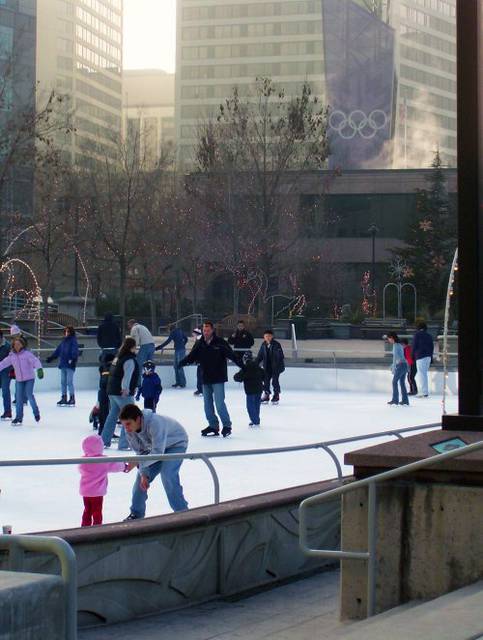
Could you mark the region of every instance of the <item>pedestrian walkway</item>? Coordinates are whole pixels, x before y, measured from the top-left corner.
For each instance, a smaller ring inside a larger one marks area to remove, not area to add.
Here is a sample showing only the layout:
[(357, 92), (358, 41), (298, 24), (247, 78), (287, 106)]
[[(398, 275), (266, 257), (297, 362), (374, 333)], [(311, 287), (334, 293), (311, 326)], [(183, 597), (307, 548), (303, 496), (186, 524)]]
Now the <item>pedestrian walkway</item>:
[(339, 571), (326, 572), (236, 601), (215, 601), (186, 609), (116, 625), (80, 631), (78, 640), (120, 640), (134, 637), (138, 640), (171, 640), (176, 637), (186, 640), (329, 640), (334, 631), (345, 627), (338, 620)]

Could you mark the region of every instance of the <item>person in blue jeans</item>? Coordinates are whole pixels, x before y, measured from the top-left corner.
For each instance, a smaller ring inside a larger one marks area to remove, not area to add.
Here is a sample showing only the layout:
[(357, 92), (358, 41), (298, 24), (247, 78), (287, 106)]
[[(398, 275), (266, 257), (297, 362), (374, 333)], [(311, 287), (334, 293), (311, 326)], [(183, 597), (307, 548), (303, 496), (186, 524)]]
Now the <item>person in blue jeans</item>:
[(261, 397), (263, 389), (263, 384), (265, 376), (264, 372), (254, 360), (251, 352), (248, 351), (243, 354), (241, 370), (234, 375), (234, 380), (238, 382), (243, 382), (246, 396), (246, 402), (247, 410), (250, 420), (249, 426), (260, 426), (260, 415)]
[[(4, 411), (0, 419), (3, 420), (7, 420), (12, 418), (11, 405), (11, 393), (10, 388), (12, 377), (13, 368), (11, 367), (5, 369), (0, 372), (0, 383), (2, 392), (3, 406)], [(0, 362), (6, 358), (9, 354), (11, 349), (10, 343), (6, 340), (2, 331), (0, 329)]]
[[(52, 354), (47, 358), (47, 362), (50, 363), (59, 358), (59, 363), (58, 367), (61, 374), (61, 399), (57, 402), (57, 406), (75, 406), (75, 400), (74, 377), (76, 366), (79, 355), (79, 351), (77, 339), (75, 335), (75, 330), (73, 326), (67, 326), (64, 330), (64, 338), (60, 343)], [(69, 391), (69, 399), (67, 399), (67, 391)]]
[(173, 341), (174, 349), (174, 360), (175, 384), (172, 385), (173, 388), (186, 388), (186, 379), (184, 371), (179, 365), (180, 361), (186, 357), (186, 350), (185, 348), (188, 338), (181, 329), (171, 325), (171, 330), (167, 339), (160, 345), (156, 347), (156, 351), (161, 350)]
[[(134, 404), (134, 398), (138, 384), (139, 376), (139, 369), (136, 357), (136, 343), (134, 338), (128, 337), (124, 341), (116, 357), (113, 361), (111, 366), (107, 384), (107, 391), (110, 409), (102, 431), (102, 439), (106, 448), (110, 447), (111, 442), (120, 413), (123, 407), (129, 404)], [(118, 444), (118, 450), (127, 450), (129, 447), (124, 428), (122, 428)]]
[[(120, 414), (120, 419), (126, 432), (126, 437), (131, 448), (137, 455), (145, 455), (185, 453), (188, 445), (188, 436), (182, 425), (172, 418), (155, 414), (149, 410), (142, 411), (135, 404), (124, 406)], [(138, 464), (127, 464), (128, 472), (138, 465), (138, 473), (133, 487), (132, 502), (129, 515), (125, 520), (133, 520), (140, 519), (145, 517), (149, 486), (159, 474), (170, 506), (176, 512), (188, 510), (188, 504), (184, 496), (179, 476), (182, 459), (165, 461), (143, 462)]]
[[(238, 365), (238, 359), (226, 341), (216, 335), (213, 323), (209, 321), (204, 321), (202, 329), (202, 337), (197, 341), (188, 355), (178, 365), (183, 366), (195, 363), (201, 365), (203, 377), (203, 394), (205, 415), (209, 425), (201, 431), (201, 436), (219, 436), (219, 419), (223, 424), (222, 432), (223, 438), (232, 434), (232, 423), (225, 402), (225, 384), (227, 380), (227, 358)], [(215, 414), (215, 404), (218, 415)]]
[(428, 379), (428, 372), (433, 358), (434, 348), (434, 343), (431, 334), (428, 333), (426, 323), (420, 322), (417, 327), (417, 331), (413, 337), (412, 350), (413, 357), (416, 363), (418, 383), (421, 393), (417, 396), (427, 398), (429, 394)]
[(141, 375), (143, 363), (154, 358), (155, 346), (154, 339), (151, 333), (147, 327), (141, 324), (134, 319), (128, 321), (127, 325), (130, 331), (130, 336), (135, 340), (138, 351), (137, 357), (139, 376), (138, 383), (138, 387), (140, 387), (142, 382)]
[[(393, 346), (393, 360), (391, 368), (393, 374), (392, 387), (392, 399), (387, 403), (390, 405), (396, 405), (400, 404), (409, 406), (408, 396), (405, 384), (405, 380), (408, 370), (408, 366), (404, 354), (404, 350), (397, 334), (393, 332), (387, 336), (388, 342)], [(398, 385), (400, 386), (401, 392), (401, 401), (399, 404), (399, 392)]]

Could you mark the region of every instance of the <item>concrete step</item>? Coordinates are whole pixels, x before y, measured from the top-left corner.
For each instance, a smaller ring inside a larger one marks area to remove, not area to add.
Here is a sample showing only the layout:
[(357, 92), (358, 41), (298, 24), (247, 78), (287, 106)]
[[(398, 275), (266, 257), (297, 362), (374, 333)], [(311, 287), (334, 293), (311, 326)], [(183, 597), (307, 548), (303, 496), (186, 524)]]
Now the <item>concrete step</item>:
[(475, 640), (483, 635), (483, 581), (479, 581), (473, 585), (457, 590), (433, 600), (411, 606), (412, 604), (401, 606), (359, 623), (351, 624), (348, 629), (337, 631), (334, 635), (334, 640), (406, 640), (410, 638), (414, 640)]

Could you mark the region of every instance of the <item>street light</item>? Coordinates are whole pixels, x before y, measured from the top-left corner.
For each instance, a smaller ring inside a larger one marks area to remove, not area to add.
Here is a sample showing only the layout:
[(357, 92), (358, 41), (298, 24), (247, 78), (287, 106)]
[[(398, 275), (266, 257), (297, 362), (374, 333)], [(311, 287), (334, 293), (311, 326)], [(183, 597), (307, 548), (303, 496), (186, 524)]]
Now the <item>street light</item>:
[(379, 231), (376, 225), (372, 223), (367, 231), (371, 234), (372, 240), (372, 267), (371, 271), (372, 291), (374, 298), (374, 303), (376, 299), (375, 275), (375, 242), (376, 236)]

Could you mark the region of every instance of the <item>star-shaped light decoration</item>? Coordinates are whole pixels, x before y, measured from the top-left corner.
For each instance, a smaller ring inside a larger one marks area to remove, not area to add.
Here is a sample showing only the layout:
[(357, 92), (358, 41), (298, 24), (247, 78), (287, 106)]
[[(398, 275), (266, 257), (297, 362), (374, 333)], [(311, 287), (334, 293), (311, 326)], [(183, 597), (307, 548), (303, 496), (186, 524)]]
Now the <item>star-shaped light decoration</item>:
[(435, 256), (432, 260), (432, 262), (433, 266), (437, 269), (442, 269), (445, 265), (445, 261), (443, 257), (441, 256)]
[(432, 225), (432, 221), (430, 220), (424, 220), (419, 223), (419, 225), (420, 229), (424, 232), (426, 232), (431, 231), (433, 227)]

